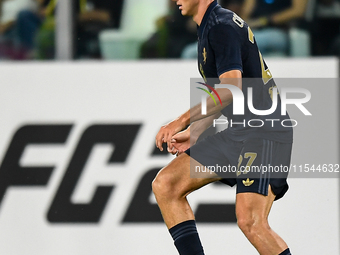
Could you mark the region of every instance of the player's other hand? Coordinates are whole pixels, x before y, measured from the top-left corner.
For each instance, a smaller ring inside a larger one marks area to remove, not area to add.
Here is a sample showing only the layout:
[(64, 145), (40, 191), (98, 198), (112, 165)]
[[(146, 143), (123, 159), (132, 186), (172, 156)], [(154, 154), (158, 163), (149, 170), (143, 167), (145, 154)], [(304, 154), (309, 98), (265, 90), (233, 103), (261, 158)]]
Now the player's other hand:
[(190, 128), (189, 128), (184, 131), (180, 132), (173, 136), (171, 140), (172, 150), (168, 152), (179, 155), (181, 154), (191, 147), (190, 132)]
[(167, 143), (167, 150), (170, 152), (172, 152), (173, 147), (171, 144), (171, 140), (173, 136), (185, 128), (185, 125), (178, 119), (175, 120), (161, 127), (157, 135), (156, 136), (156, 147), (160, 149), (160, 151), (163, 151), (162, 145), (163, 143)]

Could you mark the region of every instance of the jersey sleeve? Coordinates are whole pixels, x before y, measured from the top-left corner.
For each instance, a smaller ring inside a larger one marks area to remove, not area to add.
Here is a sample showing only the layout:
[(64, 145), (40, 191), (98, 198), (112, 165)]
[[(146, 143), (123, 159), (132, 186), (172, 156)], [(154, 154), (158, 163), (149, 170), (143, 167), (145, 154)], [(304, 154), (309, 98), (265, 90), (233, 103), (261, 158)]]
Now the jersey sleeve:
[(243, 73), (242, 59), (241, 46), (242, 48), (241, 42), (239, 36), (240, 36), (235, 29), (231, 25), (219, 24), (212, 27), (209, 33), (208, 37), (210, 46), (211, 46), (215, 56), (216, 66), (217, 72), (219, 76), (224, 73), (228, 71), (235, 70), (239, 70)]

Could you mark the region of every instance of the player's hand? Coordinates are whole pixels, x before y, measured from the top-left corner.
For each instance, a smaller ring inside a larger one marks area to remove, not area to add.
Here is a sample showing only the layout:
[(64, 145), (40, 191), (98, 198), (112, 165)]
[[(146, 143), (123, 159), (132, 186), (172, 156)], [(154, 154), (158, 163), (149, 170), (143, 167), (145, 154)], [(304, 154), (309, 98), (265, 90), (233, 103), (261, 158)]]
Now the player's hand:
[(185, 128), (186, 127), (182, 125), (184, 124), (178, 119), (175, 120), (161, 127), (157, 135), (156, 136), (156, 147), (160, 149), (160, 151), (163, 151), (162, 143), (167, 143), (167, 150), (170, 152), (172, 152), (173, 147), (171, 144), (171, 140), (173, 136)]
[(172, 137), (171, 141), (172, 149), (170, 152), (170, 153), (180, 155), (192, 146), (190, 138), (190, 128), (189, 128), (184, 131), (178, 133)]

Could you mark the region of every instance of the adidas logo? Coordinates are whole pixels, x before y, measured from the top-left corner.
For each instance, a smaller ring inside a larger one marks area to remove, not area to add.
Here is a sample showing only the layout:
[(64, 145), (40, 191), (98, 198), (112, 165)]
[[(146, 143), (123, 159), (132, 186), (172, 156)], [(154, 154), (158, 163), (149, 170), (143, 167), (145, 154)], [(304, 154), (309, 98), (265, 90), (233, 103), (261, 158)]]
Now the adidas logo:
[(252, 180), (250, 181), (248, 177), (247, 180), (244, 180), (242, 181), (244, 185), (248, 187), (249, 186), (251, 186), (254, 182), (254, 180)]

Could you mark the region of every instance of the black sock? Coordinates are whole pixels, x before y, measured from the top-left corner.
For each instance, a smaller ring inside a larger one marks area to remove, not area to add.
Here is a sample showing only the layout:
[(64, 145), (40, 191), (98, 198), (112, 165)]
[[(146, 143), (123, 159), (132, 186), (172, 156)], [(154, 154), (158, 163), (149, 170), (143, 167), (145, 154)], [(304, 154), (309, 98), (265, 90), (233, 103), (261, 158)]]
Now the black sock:
[(286, 249), (286, 250), (279, 254), (280, 255), (291, 255), (289, 248)]
[(180, 255), (204, 255), (203, 248), (200, 241), (197, 231), (195, 222), (194, 220), (190, 220), (178, 224), (170, 229), (169, 230), (169, 231), (171, 235), (174, 240), (175, 245)]

